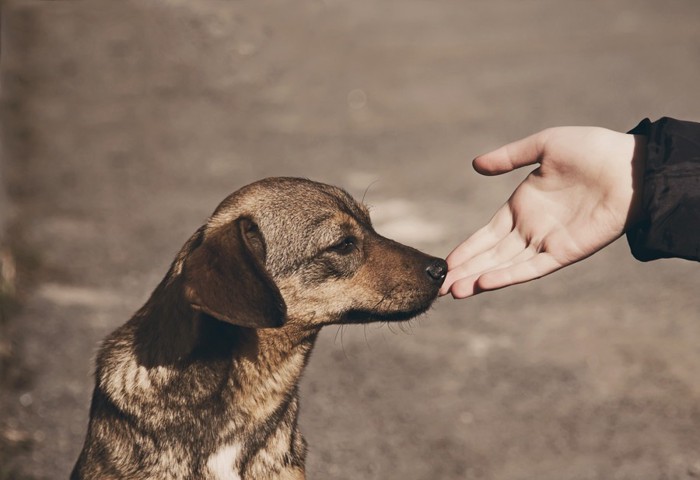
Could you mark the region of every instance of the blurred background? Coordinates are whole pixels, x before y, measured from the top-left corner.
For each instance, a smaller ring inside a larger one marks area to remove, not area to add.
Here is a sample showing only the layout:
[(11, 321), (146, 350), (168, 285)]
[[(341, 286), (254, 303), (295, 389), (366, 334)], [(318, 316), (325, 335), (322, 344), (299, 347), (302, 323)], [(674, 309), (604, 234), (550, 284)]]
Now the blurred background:
[[(343, 186), (370, 206), (378, 232), (441, 257), (487, 221), (527, 173), (527, 169), (503, 177), (481, 178), (470, 169), (472, 157), (548, 126), (598, 125), (626, 132), (645, 116), (700, 120), (700, 3), (696, 0), (430, 0), (240, 0), (56, 1), (20, 0), (2, 4), (1, 51), (2, 118), (0, 296), (0, 479), (66, 479), (82, 445), (87, 423), (94, 355), (100, 339), (131, 316), (161, 279), (178, 249), (229, 192), (265, 176), (294, 175)], [(637, 263), (622, 239), (592, 258), (539, 281), (459, 301), (443, 297), (428, 314), (403, 326), (329, 327), (322, 333), (302, 383), (301, 427), (309, 443), (308, 479), (437, 479), (644, 480), (700, 478), (700, 269), (696, 263), (673, 260)]]

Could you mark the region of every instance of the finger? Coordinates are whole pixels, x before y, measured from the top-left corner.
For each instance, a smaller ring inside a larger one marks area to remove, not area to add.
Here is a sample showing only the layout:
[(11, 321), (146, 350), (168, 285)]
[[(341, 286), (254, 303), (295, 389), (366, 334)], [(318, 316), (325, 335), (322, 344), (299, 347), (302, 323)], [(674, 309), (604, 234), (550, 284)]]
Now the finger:
[(506, 204), (497, 211), (488, 224), (480, 229), (451, 252), (446, 259), (449, 267), (457, 266), (493, 247), (511, 232), (513, 225), (513, 217), (508, 204)]
[(561, 268), (563, 265), (548, 253), (540, 253), (525, 261), (503, 268), (490, 271), (485, 273), (478, 278), (475, 283), (475, 290), (480, 291), (488, 291), (497, 289), (516, 284), (522, 283), (545, 276)]
[(493, 269), (508, 262), (523, 251), (526, 247), (526, 241), (516, 232), (512, 232), (492, 248), (463, 263), (447, 272), (459, 277), (463, 277)]
[(527, 247), (509, 261), (502, 264), (497, 268), (506, 268), (516, 264), (524, 262), (531, 259), (539, 254), (538, 248), (533, 244), (529, 244)]
[(466, 298), (472, 296), (477, 293), (476, 288), (476, 282), (479, 278), (479, 274), (463, 278), (453, 283), (450, 288), (449, 292), (453, 297), (455, 299), (461, 299)]
[(448, 291), (452, 294), (454, 298), (465, 298), (484, 290), (479, 288), (477, 281), (487, 273), (493, 271), (505, 269), (519, 263), (527, 261), (538, 255), (537, 249), (530, 246), (519, 253), (510, 260), (499, 265), (491, 270), (478, 272), (460, 279), (453, 283)]
[(559, 269), (563, 266), (548, 254), (544, 253), (540, 253), (528, 260), (502, 268), (464, 278), (454, 283), (451, 287), (450, 292), (455, 299), (463, 299), (485, 291), (490, 291), (525, 282), (542, 277)]
[(523, 139), (508, 144), (486, 154), (480, 155), (473, 160), (473, 168), (479, 173), (483, 175), (499, 175), (527, 165), (531, 165), (539, 162), (543, 153), (544, 138), (546, 135), (546, 129)]
[(451, 289), (448, 290), (454, 298), (464, 298), (488, 290), (484, 288), (478, 283), (483, 276), (490, 272), (506, 269), (514, 265), (530, 260), (538, 254), (536, 249), (528, 247), (517, 255), (511, 260), (503, 263), (489, 270), (472, 274), (462, 278), (450, 285)]
[(461, 264), (448, 270), (447, 276), (440, 291), (441, 294), (446, 294), (450, 290), (453, 283), (465, 278), (471, 277), (496, 268), (500, 268), (511, 263), (513, 258), (519, 256), (524, 251), (530, 255), (532, 254), (527, 248), (525, 240), (516, 232), (512, 232), (509, 235), (492, 248)]

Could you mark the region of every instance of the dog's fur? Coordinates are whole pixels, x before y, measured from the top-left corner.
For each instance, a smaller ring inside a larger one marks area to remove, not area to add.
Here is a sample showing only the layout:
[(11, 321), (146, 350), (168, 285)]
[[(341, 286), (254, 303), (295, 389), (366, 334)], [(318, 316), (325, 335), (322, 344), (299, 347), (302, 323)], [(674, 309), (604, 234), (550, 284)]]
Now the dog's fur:
[(96, 379), (86, 440), (71, 479), (303, 479), (306, 446), (297, 426), (298, 382), (320, 328), (330, 324), (404, 320), (426, 311), (433, 302), (446, 272), (446, 262), (382, 237), (373, 230), (367, 209), (338, 188), (301, 179), (269, 178), (242, 188), (224, 200), (205, 224), (184, 245), (166, 275), (143, 307), (125, 324), (106, 338), (97, 357)]

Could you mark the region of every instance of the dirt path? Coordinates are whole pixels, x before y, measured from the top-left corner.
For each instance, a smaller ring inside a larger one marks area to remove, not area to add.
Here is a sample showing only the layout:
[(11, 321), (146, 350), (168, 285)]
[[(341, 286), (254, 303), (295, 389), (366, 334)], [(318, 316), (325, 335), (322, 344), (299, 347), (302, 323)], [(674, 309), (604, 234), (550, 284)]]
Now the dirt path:
[[(544, 127), (562, 124), (595, 124), (625, 130), (647, 115), (700, 119), (700, 28), (700, 3), (694, 0), (561, 2), (554, 0), (455, 1), (355, 0), (237, 1), (136, 0), (123, 2), (22, 2), (3, 11), (4, 174), (28, 247), (41, 258), (41, 279), (13, 324), (31, 382), (2, 393), (4, 427), (29, 434), (35, 447), (12, 458), (15, 473), (43, 479), (66, 478), (79, 451), (86, 426), (92, 357), (99, 339), (130, 316), (163, 275), (175, 252), (225, 195), (252, 180), (271, 175), (303, 176), (344, 186), (371, 206), (378, 232), (443, 256), (460, 240), (486, 221), (523, 175), (484, 180), (471, 172), (468, 160), (476, 154)], [(700, 268), (684, 261), (636, 263), (620, 241), (588, 261), (538, 282), (460, 302), (443, 299), (431, 313), (408, 326), (329, 329), (322, 335), (302, 384), (302, 428), (310, 444), (309, 479), (635, 479), (682, 479), (700, 475)]]

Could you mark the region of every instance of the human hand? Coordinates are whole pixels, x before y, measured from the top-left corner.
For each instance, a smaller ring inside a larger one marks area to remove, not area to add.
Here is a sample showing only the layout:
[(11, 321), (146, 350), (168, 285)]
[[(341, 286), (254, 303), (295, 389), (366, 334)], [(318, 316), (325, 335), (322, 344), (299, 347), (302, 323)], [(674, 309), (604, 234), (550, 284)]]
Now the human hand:
[(485, 291), (497, 289), (538, 278), (590, 256), (621, 236), (640, 216), (639, 209), (641, 184), (640, 173), (645, 154), (646, 138), (617, 132), (597, 127), (558, 127), (545, 130), (476, 158), (473, 162), (474, 169), (484, 175), (499, 175), (527, 165), (540, 164), (518, 187), (504, 206), (497, 211), (491, 221), (454, 249), (447, 259), (449, 271), (439, 294), (451, 293), (454, 298), (464, 298)]

